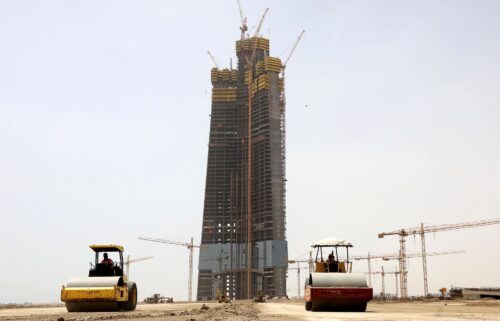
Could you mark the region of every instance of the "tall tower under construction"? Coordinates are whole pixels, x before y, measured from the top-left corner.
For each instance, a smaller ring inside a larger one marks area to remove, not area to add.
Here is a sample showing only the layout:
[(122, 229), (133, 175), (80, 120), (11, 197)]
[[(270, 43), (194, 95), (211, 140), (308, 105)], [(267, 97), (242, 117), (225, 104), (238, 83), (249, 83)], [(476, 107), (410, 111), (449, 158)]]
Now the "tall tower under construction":
[(260, 36), (244, 37), (236, 42), (237, 69), (211, 69), (212, 95), (211, 115), (202, 232), (202, 245), (200, 249), (197, 300), (214, 300), (219, 292), (224, 293), (231, 299), (242, 299), (254, 297), (258, 293), (281, 297), (286, 296), (286, 274), (288, 254), (285, 224), (285, 113), (284, 80), (280, 77), (282, 66), (280, 59), (269, 56), (269, 40)]

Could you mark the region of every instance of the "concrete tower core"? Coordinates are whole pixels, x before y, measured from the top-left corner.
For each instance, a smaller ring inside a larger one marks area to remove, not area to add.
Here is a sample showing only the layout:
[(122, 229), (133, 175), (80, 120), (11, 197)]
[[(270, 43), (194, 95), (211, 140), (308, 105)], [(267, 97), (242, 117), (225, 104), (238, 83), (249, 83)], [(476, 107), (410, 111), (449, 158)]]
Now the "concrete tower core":
[[(285, 118), (284, 83), (280, 76), (282, 65), (280, 59), (269, 56), (269, 40), (261, 37), (254, 37), (236, 41), (236, 51), (238, 59), (238, 69), (211, 69), (212, 91), (212, 105), (201, 244), (205, 245), (200, 249), (197, 300), (214, 300), (219, 290), (232, 299), (247, 299), (247, 280), (251, 280), (250, 293), (254, 296), (260, 291), (265, 295), (282, 297), (286, 295), (286, 273), (288, 254), (285, 230)], [(249, 91), (251, 95), (251, 162), (248, 162), (248, 113)], [(251, 164), (251, 192), (249, 198), (247, 192), (247, 164)], [(248, 232), (251, 232), (251, 267), (247, 265)], [(251, 216), (248, 216), (247, 199), (251, 200)], [(255, 48), (253, 65), (248, 63)], [(247, 70), (249, 64), (254, 68), (252, 73)], [(247, 223), (247, 218), (251, 218), (251, 227)], [(247, 274), (251, 268), (251, 279)]]

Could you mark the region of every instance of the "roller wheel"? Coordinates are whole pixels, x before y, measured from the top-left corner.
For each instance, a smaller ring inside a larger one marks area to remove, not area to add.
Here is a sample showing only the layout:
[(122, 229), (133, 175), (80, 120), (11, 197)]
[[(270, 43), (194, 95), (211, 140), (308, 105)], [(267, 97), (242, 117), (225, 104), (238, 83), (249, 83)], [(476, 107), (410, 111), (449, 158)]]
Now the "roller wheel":
[(127, 302), (116, 302), (116, 310), (119, 311), (123, 311), (125, 310), (127, 306)]
[(80, 312), (80, 309), (78, 305), (73, 303), (67, 302), (65, 303), (67, 311), (70, 312)]
[(358, 305), (357, 304), (356, 311), (359, 312), (365, 312), (367, 307), (367, 302), (363, 302), (365, 303), (362, 303)]
[(305, 302), (305, 308), (307, 311), (311, 311), (312, 307), (312, 302)]
[(136, 309), (137, 301), (137, 288), (135, 283), (132, 283), (132, 286), (129, 287), (128, 299), (125, 310), (132, 311)]
[(102, 311), (123, 311), (126, 307), (127, 302), (109, 302), (111, 301), (101, 302), (100, 301), (94, 302), (87, 301), (83, 302), (66, 302), (66, 308), (68, 312), (79, 312)]

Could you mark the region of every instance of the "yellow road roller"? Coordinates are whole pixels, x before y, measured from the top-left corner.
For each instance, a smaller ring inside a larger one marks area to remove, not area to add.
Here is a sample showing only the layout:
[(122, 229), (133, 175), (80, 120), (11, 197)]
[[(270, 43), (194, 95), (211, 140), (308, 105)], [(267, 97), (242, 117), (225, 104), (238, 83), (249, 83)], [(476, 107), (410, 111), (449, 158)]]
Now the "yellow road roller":
[(88, 277), (77, 277), (71, 278), (62, 286), (61, 293), (61, 301), (66, 303), (67, 312), (108, 311), (112, 311), (135, 310), (137, 302), (137, 287), (135, 283), (128, 280), (128, 276), (124, 274), (123, 246), (111, 244), (105, 245), (98, 245), (94, 244), (89, 246), (95, 252), (95, 262), (91, 264)]

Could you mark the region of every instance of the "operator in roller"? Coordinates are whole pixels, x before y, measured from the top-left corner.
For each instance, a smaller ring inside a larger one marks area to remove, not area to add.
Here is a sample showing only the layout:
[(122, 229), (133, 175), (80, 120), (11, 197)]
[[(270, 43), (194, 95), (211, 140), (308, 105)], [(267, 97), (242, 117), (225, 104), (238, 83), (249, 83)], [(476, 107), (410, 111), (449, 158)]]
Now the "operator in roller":
[(111, 259), (108, 258), (108, 254), (106, 253), (104, 253), (103, 257), (104, 257), (102, 261), (100, 262), (103, 264), (104, 264), (109, 267), (113, 267), (114, 263)]
[(330, 255), (329, 253), (327, 264), (328, 262), (328, 272), (338, 272), (338, 264), (332, 252)]

